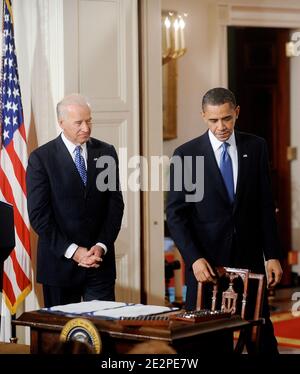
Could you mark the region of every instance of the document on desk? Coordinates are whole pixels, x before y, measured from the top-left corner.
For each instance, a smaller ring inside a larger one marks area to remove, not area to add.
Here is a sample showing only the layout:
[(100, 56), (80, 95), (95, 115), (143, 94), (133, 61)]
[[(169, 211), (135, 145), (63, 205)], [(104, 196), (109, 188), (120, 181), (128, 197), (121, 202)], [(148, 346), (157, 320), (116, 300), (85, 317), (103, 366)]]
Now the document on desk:
[(122, 317), (133, 317), (144, 316), (163, 313), (178, 310), (178, 308), (169, 307), (153, 305), (149, 305), (129, 303), (119, 302), (104, 301), (92, 300), (94, 301), (75, 303), (71, 304), (54, 306), (49, 308), (44, 308), (40, 311), (61, 314), (66, 314), (96, 317), (101, 317), (111, 319), (118, 319)]
[(118, 319), (122, 317), (133, 317), (144, 316), (163, 313), (179, 309), (177, 308), (173, 308), (161, 306), (151, 305), (135, 304), (124, 306), (120, 308), (101, 310), (93, 312), (93, 316), (109, 317)]
[(92, 301), (75, 303), (63, 305), (54, 306), (49, 308), (45, 308), (43, 309), (44, 311), (55, 312), (65, 313), (80, 314), (92, 313), (97, 312), (103, 310), (109, 310), (126, 306), (129, 304), (122, 302), (118, 302), (104, 301), (94, 300)]

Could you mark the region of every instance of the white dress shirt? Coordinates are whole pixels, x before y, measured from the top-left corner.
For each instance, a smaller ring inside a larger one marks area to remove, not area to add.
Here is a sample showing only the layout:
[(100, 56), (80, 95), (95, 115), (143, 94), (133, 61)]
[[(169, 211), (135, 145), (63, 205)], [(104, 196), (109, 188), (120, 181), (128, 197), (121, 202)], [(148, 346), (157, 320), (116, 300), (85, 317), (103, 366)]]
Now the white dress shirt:
[(75, 148), (79, 145), (81, 146), (82, 150), (81, 154), (82, 154), (85, 164), (86, 170), (87, 168), (87, 147), (86, 143), (82, 144), (75, 144), (68, 140), (64, 134), (65, 133), (61, 133), (61, 137), (71, 156), (75, 164)]
[[(238, 173), (238, 157), (236, 143), (234, 132), (233, 132), (227, 141), (225, 142), (230, 144), (230, 145), (227, 149), (232, 161), (233, 174), (234, 184), (234, 192), (236, 192), (237, 181)], [(222, 150), (222, 146), (223, 142), (219, 141), (209, 129), (208, 133), (210, 142), (212, 146), (216, 159), (217, 163), (220, 169), (220, 162)]]
[[(62, 140), (64, 143), (72, 158), (75, 164), (75, 150), (76, 146), (81, 144), (75, 144), (71, 142), (71, 141), (67, 139), (63, 132), (62, 131), (61, 136)], [(77, 244), (73, 243), (66, 249), (65, 256), (66, 258), (70, 258), (72, 257), (79, 246)], [(86, 143), (82, 144), (81, 143), (82, 150), (82, 154), (85, 164), (87, 170), (87, 147)], [(102, 243), (99, 242), (95, 244), (101, 246), (104, 250), (104, 254), (106, 254), (107, 250), (107, 246)]]

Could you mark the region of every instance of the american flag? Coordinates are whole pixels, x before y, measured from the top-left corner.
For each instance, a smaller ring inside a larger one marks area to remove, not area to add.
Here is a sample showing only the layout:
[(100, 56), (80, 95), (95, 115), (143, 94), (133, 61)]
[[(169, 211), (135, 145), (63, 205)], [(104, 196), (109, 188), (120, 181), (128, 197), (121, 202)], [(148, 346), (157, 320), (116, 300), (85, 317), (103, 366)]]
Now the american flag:
[[(13, 20), (11, 4), (11, 0), (4, 0), (3, 5), (2, 63), (1, 68), (0, 109), (0, 113), (2, 144), (0, 151), (0, 199), (12, 204), (14, 208), (15, 232), (16, 245), (10, 256), (4, 263), (3, 286), (3, 291), (2, 312), (10, 311), (5, 319), (2, 313), (1, 326), (1, 335), (2, 339), (7, 340), (7, 327), (10, 328), (10, 314), (15, 314), (18, 307), (31, 290), (31, 259), (30, 242), (29, 221), (27, 211), (27, 200), (26, 195), (25, 172), (28, 158), (27, 151), (27, 146), (20, 89), (14, 38)], [(2, 334), (5, 327), (6, 335)], [(6, 321), (4, 326), (2, 319)]]

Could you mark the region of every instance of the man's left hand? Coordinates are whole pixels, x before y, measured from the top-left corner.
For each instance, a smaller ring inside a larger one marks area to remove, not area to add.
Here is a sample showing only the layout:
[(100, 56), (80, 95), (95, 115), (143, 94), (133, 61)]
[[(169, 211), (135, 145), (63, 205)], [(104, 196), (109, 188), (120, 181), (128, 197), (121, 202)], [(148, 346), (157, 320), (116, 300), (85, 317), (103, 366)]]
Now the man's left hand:
[(85, 267), (87, 268), (94, 267), (96, 268), (100, 266), (100, 262), (104, 261), (103, 260), (102, 257), (104, 253), (104, 249), (100, 246), (99, 245), (95, 245), (89, 249), (86, 255), (86, 256), (83, 257), (78, 265), (79, 266)]
[(268, 283), (268, 288), (272, 288), (276, 286), (280, 281), (283, 273), (281, 265), (278, 259), (271, 259), (266, 262), (267, 281)]

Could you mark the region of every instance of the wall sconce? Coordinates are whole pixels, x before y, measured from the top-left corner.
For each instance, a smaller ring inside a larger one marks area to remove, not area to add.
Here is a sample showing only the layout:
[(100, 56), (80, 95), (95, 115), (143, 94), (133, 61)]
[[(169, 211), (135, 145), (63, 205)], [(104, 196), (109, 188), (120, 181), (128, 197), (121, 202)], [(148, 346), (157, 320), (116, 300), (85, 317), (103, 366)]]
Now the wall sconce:
[(176, 59), (184, 55), (186, 51), (185, 42), (185, 38), (184, 33), (186, 24), (185, 19), (187, 17), (187, 13), (182, 14), (172, 11), (163, 11), (162, 14), (162, 61), (164, 65), (171, 60)]

